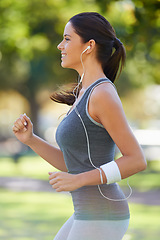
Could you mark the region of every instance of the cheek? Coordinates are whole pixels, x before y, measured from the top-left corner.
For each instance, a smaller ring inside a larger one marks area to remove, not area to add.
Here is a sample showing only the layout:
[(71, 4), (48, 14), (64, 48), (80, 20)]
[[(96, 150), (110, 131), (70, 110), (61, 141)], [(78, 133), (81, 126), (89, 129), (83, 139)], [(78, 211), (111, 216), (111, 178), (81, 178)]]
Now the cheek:
[(76, 43), (75, 45), (69, 43), (65, 45), (65, 49), (66, 57), (62, 60), (61, 65), (61, 66), (65, 68), (65, 67), (76, 68), (80, 65), (78, 64), (81, 64), (80, 57), (81, 53), (80, 48)]
[(76, 45), (78, 44), (73, 43), (75, 44), (73, 44), (69, 42), (69, 43), (65, 45), (65, 49), (68, 55), (69, 54), (74, 56), (78, 56), (80, 51), (79, 50), (79, 46)]
[(75, 62), (79, 61), (80, 59), (79, 50), (78, 52), (76, 47), (74, 48), (68, 48), (70, 47), (66, 48), (67, 58), (67, 60), (74, 63)]

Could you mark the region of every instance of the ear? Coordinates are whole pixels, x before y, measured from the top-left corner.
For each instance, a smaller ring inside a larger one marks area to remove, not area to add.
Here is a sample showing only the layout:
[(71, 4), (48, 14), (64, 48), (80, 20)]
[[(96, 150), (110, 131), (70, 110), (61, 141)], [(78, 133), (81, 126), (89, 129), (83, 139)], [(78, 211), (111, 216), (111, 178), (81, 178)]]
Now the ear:
[(94, 39), (92, 39), (88, 41), (87, 45), (91, 47), (90, 48), (87, 52), (89, 53), (93, 51), (95, 49), (96, 43)]

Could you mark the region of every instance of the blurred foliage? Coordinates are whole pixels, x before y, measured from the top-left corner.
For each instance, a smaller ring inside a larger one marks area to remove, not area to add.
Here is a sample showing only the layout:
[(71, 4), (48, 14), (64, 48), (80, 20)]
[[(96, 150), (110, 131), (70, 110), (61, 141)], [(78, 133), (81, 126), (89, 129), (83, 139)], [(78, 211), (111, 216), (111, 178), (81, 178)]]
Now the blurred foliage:
[[(39, 90), (46, 88), (51, 89), (55, 88), (56, 84), (59, 84), (75, 80), (77, 73), (68, 69), (63, 70), (60, 65), (60, 54), (56, 47), (62, 38), (64, 26), (70, 17), (77, 13), (85, 11), (97, 11), (105, 16), (115, 28), (117, 35), (125, 45), (127, 52), (127, 61), (126, 68), (121, 77), (122, 81), (117, 81), (117, 86), (121, 95), (124, 94), (133, 88), (143, 87), (151, 83), (155, 83), (160, 84), (160, 70), (159, 66), (160, 58), (160, 1), (138, 0), (110, 1), (112, 0), (81, 0), (77, 1), (71, 0), (0, 0), (0, 90), (7, 90), (11, 89), (17, 91), (27, 99), (30, 105), (30, 113), (33, 122), (37, 124), (37, 113), (40, 107)], [(35, 132), (37, 129), (36, 124), (34, 124)]]
[(127, 58), (126, 67), (121, 77), (124, 80), (116, 82), (121, 94), (124, 94), (133, 88), (143, 87), (149, 84), (153, 83), (160, 84), (160, 70), (159, 66), (160, 62), (160, 38), (159, 40), (160, 32), (160, 1), (152, 0), (154, 1), (144, 0), (134, 0), (130, 1), (102, 1), (101, 10), (106, 17), (112, 24), (114, 27), (118, 37), (122, 40), (126, 48), (127, 54)]

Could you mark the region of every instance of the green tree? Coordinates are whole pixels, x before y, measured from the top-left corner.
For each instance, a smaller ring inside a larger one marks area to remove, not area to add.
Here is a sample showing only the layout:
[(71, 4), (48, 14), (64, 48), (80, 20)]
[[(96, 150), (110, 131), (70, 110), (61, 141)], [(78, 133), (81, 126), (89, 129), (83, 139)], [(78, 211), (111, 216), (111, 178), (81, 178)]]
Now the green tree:
[(0, 66), (0, 86), (1, 90), (10, 88), (15, 89), (29, 100), (32, 119), (35, 124), (35, 130), (37, 133), (37, 116), (39, 105), (36, 98), (38, 90), (49, 85), (58, 82), (64, 82), (64, 79), (68, 80), (68, 71), (64, 72), (60, 70), (60, 55), (56, 48), (56, 47), (62, 36), (63, 27), (65, 22), (64, 19), (59, 17), (60, 9), (59, 5), (54, 1), (39, 1), (35, 0), (29, 1), (21, 1), (15, 0), (11, 1), (7, 0), (1, 0), (0, 5), (0, 55), (1, 59)]
[(123, 73), (121, 77), (124, 81), (118, 81), (117, 84), (121, 93), (125, 93), (129, 89), (141, 87), (145, 86), (147, 84), (153, 83), (160, 84), (160, 70), (159, 66), (160, 62), (160, 38), (159, 40), (160, 32), (160, 1), (156, 0), (149, 1), (149, 0), (116, 1), (106, 0), (96, 0), (96, 1), (106, 18), (110, 20), (116, 31), (117, 35), (122, 41), (125, 45), (127, 52), (127, 62), (126, 69)]
[(160, 53), (160, 42), (159, 38), (160, 26), (160, 9), (159, 7), (160, 1), (138, 0), (110, 1), (112, 0), (97, 0), (93, 1), (87, 0), (81, 0), (77, 1), (73, 0), (0, 0), (0, 90), (14, 89), (23, 95), (30, 103), (30, 114), (35, 126), (35, 131), (38, 131), (36, 126), (39, 103), (37, 99), (37, 94), (41, 88), (53, 88), (57, 83), (59, 84), (71, 81), (76, 77), (75, 72), (66, 69), (62, 70), (60, 63), (60, 54), (56, 47), (61, 40), (64, 26), (68, 19), (75, 14), (84, 11), (97, 11), (103, 14), (111, 23), (114, 27), (118, 36), (126, 46), (127, 54), (127, 63), (126, 68), (121, 77), (124, 81), (118, 81), (117, 85), (121, 94), (135, 87), (143, 86), (149, 83), (160, 83), (160, 71), (159, 67)]
[(55, 0), (1, 0), (0, 3), (0, 90), (14, 89), (23, 95), (30, 103), (30, 114), (34, 124), (34, 129), (36, 133), (38, 131), (37, 124), (37, 119), (39, 107), (39, 102), (37, 99), (37, 94), (41, 88), (53, 88), (57, 83), (59, 84), (71, 81), (78, 75), (74, 72), (67, 69), (63, 71), (60, 65), (60, 54), (56, 47), (61, 40), (64, 26), (69, 18), (80, 11), (89, 11), (91, 5), (95, 12), (99, 9), (94, 8), (94, 3), (88, 3), (84, 10), (84, 4), (83, 0), (77, 2), (72, 0), (63, 0), (59, 1)]

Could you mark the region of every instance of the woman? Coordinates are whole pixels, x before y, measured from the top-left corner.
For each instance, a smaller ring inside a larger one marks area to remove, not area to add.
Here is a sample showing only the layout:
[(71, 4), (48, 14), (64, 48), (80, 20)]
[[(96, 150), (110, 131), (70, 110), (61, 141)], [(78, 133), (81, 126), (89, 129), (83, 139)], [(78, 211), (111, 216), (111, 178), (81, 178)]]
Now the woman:
[[(121, 240), (127, 230), (129, 222), (129, 211), (127, 201), (121, 190), (116, 182), (128, 177), (146, 168), (146, 162), (141, 149), (129, 127), (119, 98), (113, 83), (117, 76), (121, 71), (125, 61), (125, 50), (123, 45), (117, 37), (109, 22), (98, 13), (89, 12), (75, 15), (69, 21), (66, 25), (64, 31), (64, 37), (58, 48), (61, 52), (61, 63), (62, 67), (75, 69), (81, 77), (78, 85), (71, 90), (53, 94), (52, 99), (58, 102), (73, 105), (58, 127), (56, 135), (56, 138), (60, 148), (56, 148), (50, 145), (34, 134), (32, 130), (32, 124), (29, 118), (25, 114), (15, 121), (13, 128), (14, 133), (19, 140), (29, 146), (38, 154), (53, 166), (60, 170), (60, 172), (49, 173), (50, 184), (57, 192), (66, 191), (70, 191), (72, 196), (75, 212), (64, 225), (56, 235), (55, 240)], [(115, 143), (122, 153), (122, 157), (114, 161), (114, 153)]]

